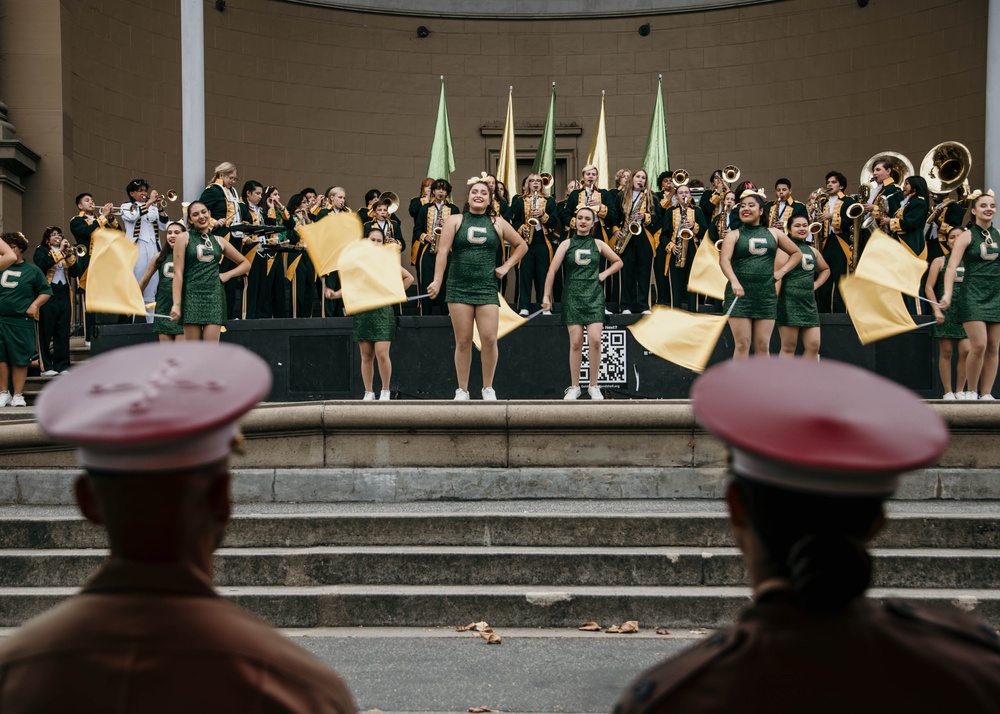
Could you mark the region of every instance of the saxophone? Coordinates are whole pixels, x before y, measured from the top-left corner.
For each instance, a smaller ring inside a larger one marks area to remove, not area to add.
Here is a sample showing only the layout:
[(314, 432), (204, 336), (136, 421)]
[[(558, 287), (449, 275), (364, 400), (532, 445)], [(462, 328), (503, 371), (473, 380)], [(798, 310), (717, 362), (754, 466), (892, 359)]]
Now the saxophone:
[(637, 236), (641, 234), (643, 229), (643, 223), (635, 216), (640, 213), (645, 214), (647, 208), (646, 203), (647, 203), (645, 194), (642, 194), (640, 203), (638, 209), (633, 212), (631, 217), (626, 223), (615, 240), (614, 250), (616, 254), (620, 255), (624, 252), (633, 236)]
[(431, 230), (431, 240), (429, 246), (429, 250), (431, 254), (437, 254), (440, 237), (443, 229), (443, 210), (439, 208)]
[(685, 201), (680, 204), (680, 208), (684, 213), (684, 217), (679, 230), (677, 236), (681, 243), (680, 252), (675, 261), (675, 267), (680, 268), (685, 268), (690, 243), (694, 235), (691, 225), (688, 219), (689, 202)]
[(531, 215), (537, 209), (538, 201), (538, 194), (534, 192), (530, 195), (529, 204), (529, 216), (526, 221), (528, 228), (526, 232), (525, 239), (526, 244), (530, 246), (532, 243), (535, 231), (541, 229), (541, 222), (538, 218)]

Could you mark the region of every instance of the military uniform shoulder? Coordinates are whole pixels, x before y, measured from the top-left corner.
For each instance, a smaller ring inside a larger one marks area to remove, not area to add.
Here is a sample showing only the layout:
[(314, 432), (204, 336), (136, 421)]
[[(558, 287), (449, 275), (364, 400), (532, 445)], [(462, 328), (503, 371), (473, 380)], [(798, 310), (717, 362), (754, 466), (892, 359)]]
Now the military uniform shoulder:
[(996, 652), (1000, 653), (1000, 637), (995, 629), (990, 625), (954, 608), (923, 607), (906, 601), (891, 599), (883, 602), (883, 609), (894, 618), (915, 623), (920, 623), (940, 632)]
[(632, 714), (656, 710), (661, 701), (706, 670), (711, 668), (716, 661), (734, 652), (745, 641), (747, 634), (743, 628), (737, 626), (718, 630), (688, 650), (651, 668), (638, 677), (625, 691), (614, 708), (614, 714)]

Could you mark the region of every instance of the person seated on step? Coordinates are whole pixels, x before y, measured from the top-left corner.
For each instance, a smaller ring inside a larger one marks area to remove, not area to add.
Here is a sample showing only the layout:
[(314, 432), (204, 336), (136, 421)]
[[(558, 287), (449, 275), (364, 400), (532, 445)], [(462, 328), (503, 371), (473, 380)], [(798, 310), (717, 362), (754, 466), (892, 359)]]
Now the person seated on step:
[(637, 712), (765, 712), (772, 714), (811, 712), (996, 712), (1000, 698), (1000, 643), (994, 629), (955, 609), (939, 609), (892, 599), (877, 600), (864, 597), (872, 578), (872, 560), (866, 546), (885, 524), (884, 502), (895, 492), (900, 474), (935, 463), (948, 445), (947, 427), (939, 416), (911, 391), (863, 369), (831, 361), (754, 359), (729, 361), (711, 369), (692, 386), (694, 416), (707, 431), (729, 445), (731, 479), (725, 492), (731, 530), (748, 568), (753, 600), (734, 626), (722, 628), (687, 651), (648, 670), (629, 685), (614, 710), (618, 714)]
[(237, 420), (269, 392), (272, 379), (268, 364), (244, 348), (231, 344), (177, 342), (147, 344), (114, 350), (89, 360), (43, 388), (36, 407), (37, 424), (54, 442), (76, 446), (78, 460), (86, 472), (75, 481), (75, 495), (83, 517), (106, 530), (111, 557), (79, 593), (27, 624), (0, 644), (0, 708), (5, 712), (123, 712), (205, 714), (221, 712), (355, 712), (351, 694), (336, 674), (263, 621), (220, 596), (212, 584), (213, 553), (222, 541), (231, 513), (230, 451), (240, 442)]

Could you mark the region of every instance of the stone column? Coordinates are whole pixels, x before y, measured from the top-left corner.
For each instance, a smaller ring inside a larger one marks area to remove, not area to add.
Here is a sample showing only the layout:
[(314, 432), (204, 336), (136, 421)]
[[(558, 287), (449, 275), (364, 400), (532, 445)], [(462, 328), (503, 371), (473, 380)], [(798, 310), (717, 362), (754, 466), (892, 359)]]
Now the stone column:
[(995, 191), (1000, 191), (1000, 0), (990, 0), (989, 7), (986, 82), (985, 121), (985, 141), (984, 190), (991, 188)]
[(18, 136), (15, 127), (8, 120), (8, 107), (0, 101), (0, 232), (24, 231), (22, 198), (24, 191), (24, 179), (36, 171), (40, 156), (25, 145)]
[(205, 148), (205, 71), (204, 48), (204, 0), (180, 0), (182, 72), (181, 80), (182, 102), (182, 144), (183, 178), (182, 201), (191, 202), (199, 198), (206, 183)]

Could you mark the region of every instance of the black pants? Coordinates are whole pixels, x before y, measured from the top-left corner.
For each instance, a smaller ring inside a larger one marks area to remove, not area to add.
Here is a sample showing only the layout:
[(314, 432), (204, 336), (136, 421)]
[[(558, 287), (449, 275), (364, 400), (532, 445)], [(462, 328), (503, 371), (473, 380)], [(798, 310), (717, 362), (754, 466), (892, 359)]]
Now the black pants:
[(542, 302), (545, 280), (551, 260), (549, 244), (542, 236), (536, 234), (527, 252), (520, 261), (518, 310), (530, 310), (532, 287), (534, 287), (536, 299), (539, 304)]
[(656, 292), (656, 304), (670, 306), (671, 302), (670, 282), (666, 274), (667, 257), (666, 242), (661, 241), (653, 257), (653, 265), (652, 269), (655, 282)]
[(632, 236), (621, 256), (623, 263), (621, 271), (621, 306), (622, 310), (628, 309), (634, 313), (640, 313), (649, 309), (649, 298), (650, 278), (653, 259), (653, 251), (645, 231), (637, 236)]
[[(292, 297), (296, 308), (295, 316), (299, 318), (307, 318), (313, 316), (313, 311), (317, 296), (317, 283), (314, 268), (308, 256), (302, 253), (295, 271), (295, 289)], [(291, 258), (293, 261), (298, 255)]]
[(841, 313), (846, 312), (846, 307), (840, 294), (839, 285), (840, 278), (848, 272), (848, 261), (837, 237), (830, 234), (827, 239), (823, 249), (822, 254), (830, 268), (830, 277), (816, 292), (817, 305), (819, 313)]
[[(431, 253), (429, 245), (420, 246), (418, 257), (418, 278), (420, 294), (427, 294), (427, 286), (433, 281), (437, 258), (437, 254)], [(438, 296), (434, 299), (424, 297), (420, 301), (420, 311), (422, 315), (447, 315), (446, 292), (447, 268), (443, 277)]]
[(40, 362), (39, 366), (41, 371), (55, 370), (61, 372), (70, 367), (70, 346), (71, 304), (69, 286), (64, 283), (54, 283), (51, 285), (53, 296), (41, 306), (39, 325), (39, 351)]

